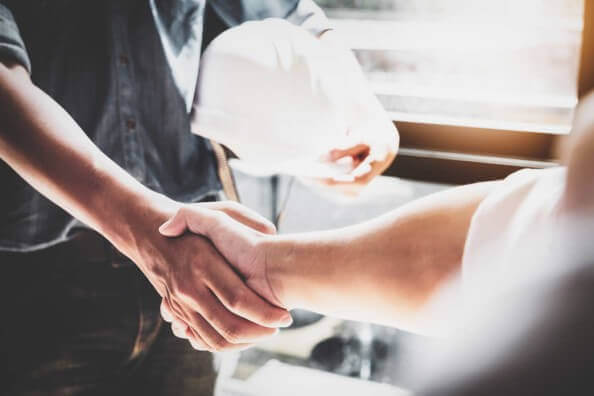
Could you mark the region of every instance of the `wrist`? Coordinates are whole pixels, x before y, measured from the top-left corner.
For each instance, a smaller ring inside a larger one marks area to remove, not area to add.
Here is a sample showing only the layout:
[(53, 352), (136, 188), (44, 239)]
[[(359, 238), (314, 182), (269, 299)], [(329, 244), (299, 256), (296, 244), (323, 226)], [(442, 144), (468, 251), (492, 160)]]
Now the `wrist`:
[(259, 242), (265, 255), (265, 279), (278, 305), (288, 309), (292, 309), (296, 307), (296, 303), (291, 297), (288, 279), (292, 276), (291, 272), (295, 267), (294, 263), (295, 261), (295, 245), (285, 237), (275, 235), (264, 238)]
[[(146, 260), (147, 256), (157, 253), (155, 244), (163, 238), (158, 231), (158, 227), (173, 215), (181, 204), (149, 189), (122, 195), (118, 198), (109, 204), (117, 210), (111, 210), (112, 218), (103, 224), (100, 231), (118, 250), (131, 259), (144, 271), (149, 268), (143, 268), (143, 263), (157, 263), (159, 260)], [(111, 213), (107, 210), (102, 213)]]
[(266, 279), (271, 290), (281, 306), (287, 309), (307, 308), (307, 295), (313, 292), (312, 287), (316, 287), (313, 283), (312, 269), (315, 265), (316, 255), (314, 245), (309, 241), (296, 235), (274, 235), (266, 238), (262, 242), (266, 256)]

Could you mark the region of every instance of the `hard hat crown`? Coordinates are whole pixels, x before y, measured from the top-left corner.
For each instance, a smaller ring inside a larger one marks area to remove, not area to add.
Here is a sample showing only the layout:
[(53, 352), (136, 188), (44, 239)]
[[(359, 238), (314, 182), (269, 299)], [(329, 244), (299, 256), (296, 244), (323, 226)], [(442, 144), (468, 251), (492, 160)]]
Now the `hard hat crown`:
[(318, 39), (305, 30), (279, 19), (268, 19), (260, 22), (248, 22), (224, 32), (212, 42), (203, 54), (193, 110), (192, 129), (194, 133), (213, 139), (229, 147), (242, 159), (270, 168), (271, 172), (278, 171), (284, 162), (306, 161), (317, 161), (345, 136), (347, 127), (344, 114), (345, 82), (331, 70), (331, 55), (326, 53)]

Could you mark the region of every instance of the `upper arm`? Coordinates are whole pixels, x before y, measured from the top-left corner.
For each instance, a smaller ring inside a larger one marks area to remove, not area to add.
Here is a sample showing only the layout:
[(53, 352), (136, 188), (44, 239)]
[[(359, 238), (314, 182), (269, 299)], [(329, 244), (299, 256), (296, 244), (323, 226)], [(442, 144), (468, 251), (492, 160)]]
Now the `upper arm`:
[(17, 100), (15, 95), (28, 87), (31, 83), (29, 76), (31, 68), (29, 57), (12, 13), (7, 7), (0, 3), (0, 137), (1, 135), (0, 144), (4, 143), (7, 132), (14, 129), (9, 126), (15, 120), (15, 104)]
[(31, 63), (24, 43), (12, 12), (4, 5), (0, 2), (0, 63), (10, 69), (14, 69), (31, 73)]

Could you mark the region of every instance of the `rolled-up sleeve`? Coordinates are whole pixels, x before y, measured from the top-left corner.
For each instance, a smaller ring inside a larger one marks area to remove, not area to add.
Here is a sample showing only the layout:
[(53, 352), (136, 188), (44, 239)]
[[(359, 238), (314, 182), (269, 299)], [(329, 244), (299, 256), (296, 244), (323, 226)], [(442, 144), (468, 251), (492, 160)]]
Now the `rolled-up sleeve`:
[(321, 8), (311, 0), (299, 0), (294, 9), (284, 18), (288, 21), (294, 24), (299, 25), (306, 29), (315, 35), (319, 35), (328, 30), (332, 29), (332, 26)]
[(0, 61), (8, 60), (17, 62), (26, 68), (30, 74), (31, 71), (31, 63), (17, 25), (12, 13), (7, 7), (0, 3)]

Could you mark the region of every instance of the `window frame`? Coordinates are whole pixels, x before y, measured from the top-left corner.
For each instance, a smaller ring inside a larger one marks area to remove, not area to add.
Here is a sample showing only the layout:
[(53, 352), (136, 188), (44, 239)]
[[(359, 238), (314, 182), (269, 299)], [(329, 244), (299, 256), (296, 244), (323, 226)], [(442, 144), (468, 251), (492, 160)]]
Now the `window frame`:
[[(400, 150), (394, 163), (385, 171), (384, 175), (418, 180), (451, 184), (463, 184), (504, 178), (510, 174), (522, 168), (544, 168), (557, 165), (559, 161), (559, 146), (566, 135), (462, 126), (445, 125), (415, 122), (393, 121), (400, 134)], [(594, 89), (594, 0), (584, 0), (584, 22), (578, 82), (578, 97), (580, 98)]]

